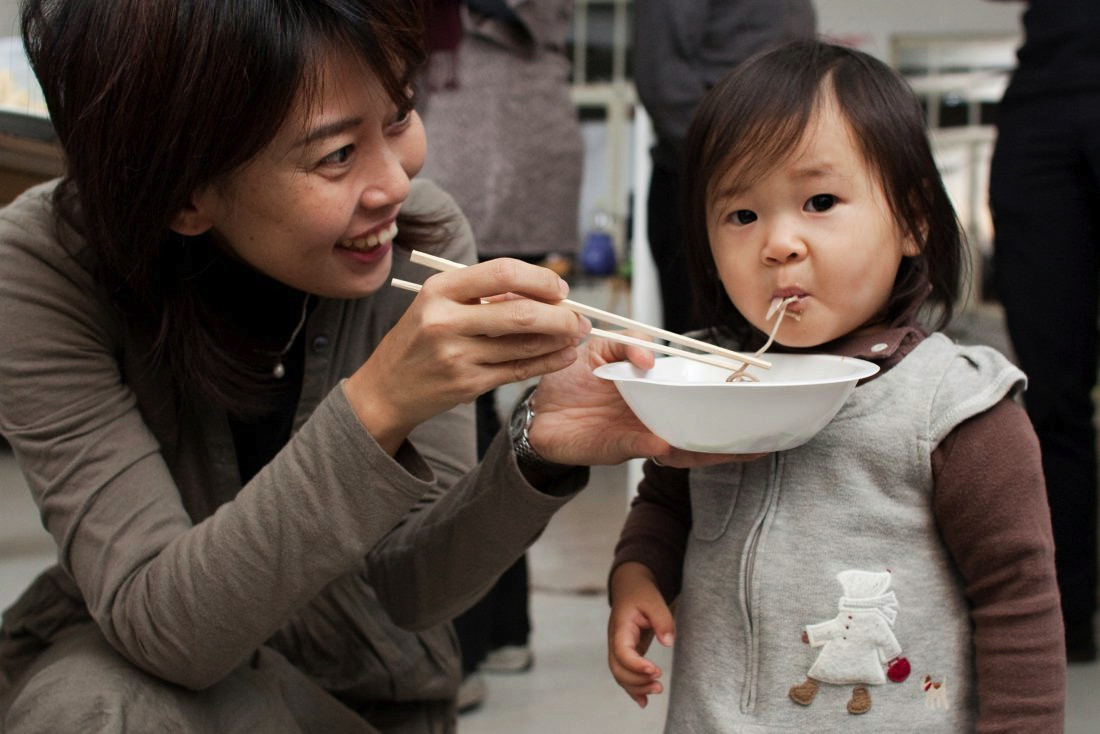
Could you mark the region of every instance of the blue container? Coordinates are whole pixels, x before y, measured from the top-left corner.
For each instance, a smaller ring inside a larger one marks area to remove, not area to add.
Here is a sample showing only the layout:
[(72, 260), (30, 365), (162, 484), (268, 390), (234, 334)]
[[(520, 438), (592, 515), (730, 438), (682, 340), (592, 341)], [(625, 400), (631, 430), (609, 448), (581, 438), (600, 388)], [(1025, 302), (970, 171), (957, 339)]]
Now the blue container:
[(616, 258), (612, 235), (606, 231), (593, 230), (586, 234), (581, 251), (581, 264), (586, 273), (597, 276), (608, 276), (614, 274), (616, 269)]

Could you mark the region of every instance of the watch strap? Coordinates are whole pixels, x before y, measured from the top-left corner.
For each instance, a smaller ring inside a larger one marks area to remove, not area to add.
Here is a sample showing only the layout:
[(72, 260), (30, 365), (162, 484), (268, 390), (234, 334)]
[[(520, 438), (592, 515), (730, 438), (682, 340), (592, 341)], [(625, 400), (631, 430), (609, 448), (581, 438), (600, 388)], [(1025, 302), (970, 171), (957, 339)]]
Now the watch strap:
[(518, 466), (548, 479), (559, 477), (575, 469), (572, 465), (556, 463), (543, 458), (530, 444), (529, 431), (534, 418), (533, 398), (537, 384), (526, 389), (514, 409), (509, 425), (510, 435)]

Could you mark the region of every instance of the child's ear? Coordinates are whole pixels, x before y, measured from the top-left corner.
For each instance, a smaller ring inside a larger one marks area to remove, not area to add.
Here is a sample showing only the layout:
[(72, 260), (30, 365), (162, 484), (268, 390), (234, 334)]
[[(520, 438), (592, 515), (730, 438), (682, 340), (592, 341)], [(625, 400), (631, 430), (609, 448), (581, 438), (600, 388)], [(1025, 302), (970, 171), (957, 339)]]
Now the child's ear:
[[(904, 238), (902, 244), (902, 254), (906, 257), (915, 257), (921, 254), (921, 247), (912, 233), (908, 233)], [(926, 228), (922, 227), (921, 237), (921, 241), (926, 240)]]
[[(929, 224), (926, 217), (918, 213), (919, 222), (917, 226), (917, 233), (908, 227), (904, 227), (902, 243), (902, 254), (906, 257), (916, 257), (922, 253), (924, 243), (928, 242)], [(910, 204), (914, 212), (924, 212), (920, 204), (918, 198), (915, 193), (910, 196)], [(930, 184), (925, 182), (925, 190), (929, 189)]]
[(922, 218), (919, 225), (919, 232), (915, 233), (908, 229), (903, 232), (902, 245), (902, 254), (906, 257), (912, 257), (919, 256), (922, 251), (922, 243), (926, 242), (928, 237), (928, 226), (927, 221)]
[(214, 224), (206, 209), (205, 198), (200, 194), (192, 195), (184, 206), (173, 217), (169, 225), (170, 229), (184, 236), (197, 236), (209, 230)]

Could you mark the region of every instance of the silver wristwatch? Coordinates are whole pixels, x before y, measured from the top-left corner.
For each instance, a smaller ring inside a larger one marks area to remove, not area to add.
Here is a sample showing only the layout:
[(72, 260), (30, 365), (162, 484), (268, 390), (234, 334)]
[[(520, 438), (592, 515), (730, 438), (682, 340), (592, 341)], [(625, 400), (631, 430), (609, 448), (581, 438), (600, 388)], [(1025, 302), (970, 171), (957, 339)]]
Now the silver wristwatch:
[(509, 433), (517, 459), (517, 463), (521, 469), (528, 469), (548, 479), (556, 478), (572, 471), (575, 467), (546, 460), (535, 451), (529, 442), (529, 431), (535, 415), (532, 405), (532, 397), (538, 385), (527, 388), (513, 410), (509, 423)]

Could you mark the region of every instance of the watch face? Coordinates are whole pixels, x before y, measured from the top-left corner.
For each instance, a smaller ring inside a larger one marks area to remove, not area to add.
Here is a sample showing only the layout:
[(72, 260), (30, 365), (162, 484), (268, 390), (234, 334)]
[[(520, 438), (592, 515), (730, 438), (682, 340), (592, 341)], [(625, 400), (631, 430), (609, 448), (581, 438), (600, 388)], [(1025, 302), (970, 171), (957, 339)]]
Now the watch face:
[(527, 399), (525, 398), (514, 409), (509, 422), (509, 433), (514, 438), (519, 437), (522, 433), (525, 427), (527, 419)]

